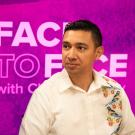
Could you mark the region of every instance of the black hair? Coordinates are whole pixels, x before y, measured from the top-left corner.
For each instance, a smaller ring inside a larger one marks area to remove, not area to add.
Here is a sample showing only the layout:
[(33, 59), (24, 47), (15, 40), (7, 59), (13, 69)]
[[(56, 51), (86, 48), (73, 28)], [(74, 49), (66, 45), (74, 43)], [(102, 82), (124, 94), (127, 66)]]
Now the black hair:
[(93, 41), (95, 42), (95, 46), (98, 47), (102, 45), (102, 35), (100, 30), (97, 25), (88, 20), (79, 20), (72, 22), (68, 23), (65, 27), (64, 34), (66, 31), (73, 30), (79, 30), (88, 31), (92, 33)]

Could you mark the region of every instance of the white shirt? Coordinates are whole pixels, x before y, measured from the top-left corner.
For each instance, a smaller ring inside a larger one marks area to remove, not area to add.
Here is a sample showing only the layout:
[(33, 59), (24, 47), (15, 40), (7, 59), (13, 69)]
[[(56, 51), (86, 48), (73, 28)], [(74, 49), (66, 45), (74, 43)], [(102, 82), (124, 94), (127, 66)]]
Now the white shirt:
[(129, 101), (123, 89), (118, 83), (111, 79), (105, 76), (100, 75), (97, 71), (93, 71), (94, 75), (94, 80), (90, 86), (87, 92), (77, 86), (73, 85), (65, 69), (61, 72), (57, 73), (43, 83), (33, 94), (31, 98), (24, 116), (20, 129), (19, 135), (135, 135), (135, 119), (130, 107)]

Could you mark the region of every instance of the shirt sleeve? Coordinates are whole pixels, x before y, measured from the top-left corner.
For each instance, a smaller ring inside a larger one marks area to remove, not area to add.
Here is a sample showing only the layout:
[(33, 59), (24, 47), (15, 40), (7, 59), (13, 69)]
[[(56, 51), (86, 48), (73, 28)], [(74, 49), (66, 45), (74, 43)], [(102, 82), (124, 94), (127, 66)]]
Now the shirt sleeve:
[(122, 106), (123, 114), (122, 112), (123, 117), (121, 130), (120, 135), (135, 135), (135, 118), (133, 112), (132, 112), (129, 100), (123, 88), (122, 90)]
[(19, 135), (48, 135), (49, 130), (52, 120), (51, 106), (49, 102), (49, 100), (47, 96), (45, 97), (43, 97), (43, 93), (38, 93), (40, 92), (35, 91), (32, 96), (28, 105), (20, 127)]

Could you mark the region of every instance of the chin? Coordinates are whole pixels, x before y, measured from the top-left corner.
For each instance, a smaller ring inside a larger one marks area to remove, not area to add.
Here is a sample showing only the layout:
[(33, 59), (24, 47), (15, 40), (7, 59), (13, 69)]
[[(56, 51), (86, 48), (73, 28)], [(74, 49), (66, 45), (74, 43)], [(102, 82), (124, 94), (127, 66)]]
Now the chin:
[(77, 69), (73, 69), (65, 68), (68, 73), (71, 74), (79, 74), (81, 72)]

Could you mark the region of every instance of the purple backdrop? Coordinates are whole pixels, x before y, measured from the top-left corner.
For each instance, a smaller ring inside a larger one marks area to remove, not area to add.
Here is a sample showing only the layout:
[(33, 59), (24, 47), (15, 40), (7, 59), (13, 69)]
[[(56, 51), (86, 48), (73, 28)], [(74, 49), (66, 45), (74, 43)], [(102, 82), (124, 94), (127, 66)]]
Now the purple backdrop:
[[(134, 85), (135, 59), (134, 61), (135, 49), (135, 18), (135, 5), (134, 0), (115, 0), (111, 1), (105, 0), (92, 0), (88, 1), (80, 0), (61, 0), (57, 1), (43, 0), (20, 0), (18, 3), (18, 0), (5, 0), (7, 1), (0, 0), (0, 109), (0, 135), (17, 135), (18, 133), (20, 124), (32, 91), (41, 83), (42, 83), (44, 79), (48, 78), (50, 69), (52, 66), (51, 62), (49, 58), (52, 58), (52, 63), (54, 63), (54, 69), (52, 69), (52, 74), (62, 69), (57, 69), (56, 67), (61, 67), (61, 55), (61, 42), (64, 24), (69, 21), (77, 19), (88, 19), (96, 23), (100, 27), (103, 34), (103, 44), (105, 48), (105, 54), (102, 61), (98, 61), (95, 65), (95, 67), (98, 71), (102, 70), (107, 71), (107, 75), (113, 78), (122, 84), (130, 100), (132, 109), (135, 115), (135, 93), (133, 83)], [(30, 40), (26, 43), (22, 40), (17, 31), (22, 32), (22, 37), (26, 37), (28, 40), (28, 35)], [(41, 28), (49, 27), (49, 23), (51, 27), (42, 32)], [(52, 27), (52, 21), (56, 30), (56, 32)], [(51, 42), (55, 37), (57, 41)], [(116, 72), (113, 70), (117, 68)], [(46, 41), (42, 40), (46, 38)]]

